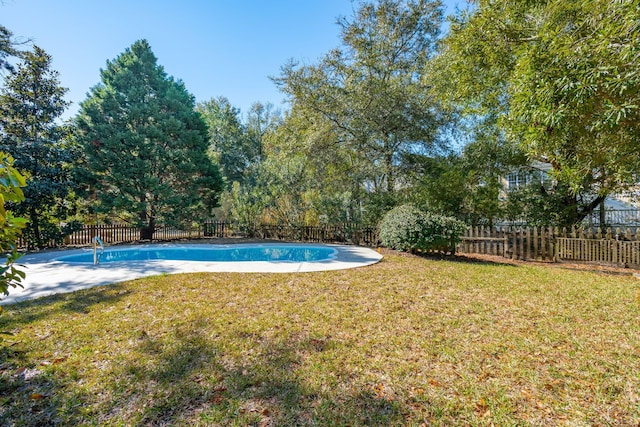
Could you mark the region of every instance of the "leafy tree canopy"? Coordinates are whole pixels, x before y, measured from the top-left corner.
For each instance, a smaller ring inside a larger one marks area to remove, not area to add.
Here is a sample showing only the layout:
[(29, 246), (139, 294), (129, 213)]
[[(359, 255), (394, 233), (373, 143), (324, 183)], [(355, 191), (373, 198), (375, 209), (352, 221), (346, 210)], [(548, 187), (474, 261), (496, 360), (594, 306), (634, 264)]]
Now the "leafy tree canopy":
[(210, 213), (210, 209), (216, 205), (223, 182), (217, 167), (208, 156), (208, 131), (206, 123), (195, 109), (195, 101), (182, 82), (169, 77), (157, 61), (147, 41), (139, 40), (115, 59), (107, 62), (106, 68), (101, 71), (101, 83), (92, 88), (88, 98), (81, 105), (81, 110), (77, 118), (78, 136), (85, 154), (82, 174), (84, 182), (95, 196), (100, 211), (112, 213), (143, 228), (140, 238), (151, 239), (158, 222), (170, 225), (196, 220)]
[(334, 127), (339, 136), (338, 142), (351, 147), (366, 156), (372, 164), (377, 166), (383, 191), (391, 192), (395, 190), (396, 168), (400, 153), (413, 150), (426, 151), (434, 145), (443, 120), (433, 98), (429, 96), (428, 85), (421, 79), (428, 61), (433, 53), (442, 18), (442, 10), (440, 1), (418, 0), (396, 1), (381, 0), (374, 2), (362, 2), (351, 22), (345, 18), (338, 20), (342, 30), (342, 47), (333, 50), (316, 65), (298, 66), (295, 62), (285, 66), (280, 77), (273, 80), (290, 97), (292, 104), (321, 116)]
[(233, 182), (243, 182), (245, 172), (254, 161), (258, 158), (260, 149), (257, 145), (258, 141), (249, 137), (246, 127), (242, 124), (239, 109), (232, 106), (227, 98), (219, 97), (218, 99), (214, 99), (198, 104), (196, 108), (201, 114), (208, 126), (209, 131), (210, 151), (213, 157), (218, 163), (229, 188)]
[(592, 193), (591, 200), (566, 218), (568, 222), (575, 221), (598, 205), (607, 194), (635, 181), (640, 168), (640, 158), (637, 154), (637, 141), (640, 134), (640, 66), (638, 17), (640, 13), (640, 3), (633, 1), (590, 0), (574, 1), (551, 0), (502, 2), (477, 0), (473, 8), (462, 13), (452, 21), (450, 35), (446, 38), (440, 55), (432, 67), (437, 76), (437, 85), (446, 100), (470, 114), (482, 116), (491, 114), (499, 117), (498, 124), (510, 139), (519, 142), (530, 157), (551, 163), (564, 194), (563, 203), (568, 203), (573, 195)]
[(255, 160), (259, 161), (262, 160), (263, 153), (265, 146), (265, 139), (270, 132), (273, 132), (282, 121), (282, 116), (280, 110), (276, 109), (271, 103), (254, 102), (251, 106), (246, 116), (246, 127), (248, 136), (251, 141), (251, 146), (255, 148)]
[(0, 71), (5, 70), (12, 72), (14, 68), (13, 64), (9, 60), (10, 57), (21, 57), (23, 52), (17, 47), (20, 43), (16, 41), (11, 31), (4, 26), (0, 24)]

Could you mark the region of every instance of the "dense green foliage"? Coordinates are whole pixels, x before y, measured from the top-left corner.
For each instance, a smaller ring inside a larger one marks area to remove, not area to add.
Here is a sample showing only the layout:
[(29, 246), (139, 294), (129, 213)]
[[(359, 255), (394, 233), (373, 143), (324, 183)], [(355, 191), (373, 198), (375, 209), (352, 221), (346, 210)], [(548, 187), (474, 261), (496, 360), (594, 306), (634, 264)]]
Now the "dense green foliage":
[[(505, 140), (501, 133), (496, 131), (490, 117), (481, 122), (476, 122), (469, 132), (470, 140), (461, 151), (443, 156), (426, 157), (422, 156), (407, 156), (406, 161), (409, 186), (401, 191), (404, 199), (426, 210), (456, 217), (472, 225), (491, 225), (498, 220), (510, 219), (511, 211), (518, 208), (512, 204), (508, 206), (504, 201), (505, 196), (503, 187), (504, 179), (508, 173), (522, 169), (527, 170), (528, 164), (526, 157), (518, 147)], [(514, 216), (521, 217), (519, 212)]]
[(421, 249), (424, 245), (422, 240), (426, 221), (424, 212), (412, 205), (401, 205), (388, 212), (382, 219), (380, 223), (380, 238), (383, 245), (394, 249), (403, 250), (410, 250)]
[(290, 223), (303, 223), (314, 224), (361, 219), (357, 201), (361, 199), (363, 177), (368, 169), (359, 155), (352, 155), (351, 150), (335, 142), (338, 137), (332, 126), (324, 126), (325, 122), (315, 122), (301, 109), (294, 106), (279, 126), (267, 135), (265, 147), (266, 155), (262, 163), (257, 183), (264, 191), (266, 208), (264, 219)]
[(17, 241), (26, 223), (25, 218), (15, 217), (10, 211), (6, 210), (5, 203), (12, 202), (16, 203), (24, 200), (24, 195), (21, 188), (27, 184), (24, 178), (13, 166), (13, 159), (6, 154), (0, 152), (0, 253), (7, 258), (3, 266), (0, 267), (0, 293), (7, 295), (10, 288), (20, 286), (20, 283), (25, 276), (24, 272), (16, 268), (15, 263), (21, 256), (17, 250)]
[(410, 204), (398, 206), (387, 212), (380, 222), (380, 238), (383, 245), (394, 249), (415, 251), (420, 250), (425, 251), (434, 250), (455, 253), (455, 244), (459, 241), (459, 237), (467, 228), (466, 224), (454, 218), (425, 212)]
[[(374, 224), (404, 197), (399, 188), (406, 188), (410, 174), (409, 155), (425, 158), (440, 149), (442, 127), (449, 122), (435, 102), (421, 76), (434, 50), (442, 15), (439, 2), (423, 1), (381, 1), (360, 3), (352, 19), (342, 18), (338, 21), (342, 31), (341, 46), (331, 51), (317, 64), (299, 66), (291, 61), (274, 81), (289, 98), (290, 108), (279, 120), (262, 120), (265, 126), (258, 126), (260, 117), (269, 118), (268, 110), (253, 109), (245, 124), (248, 135), (260, 135), (260, 158), (244, 170), (242, 180), (227, 193), (222, 203), (226, 214), (244, 222), (267, 221), (314, 224), (354, 221)], [(232, 157), (244, 150), (240, 144), (231, 152)]]
[(16, 214), (26, 217), (29, 221), (24, 233), (29, 247), (44, 248), (51, 240), (61, 242), (65, 230), (61, 229), (58, 223), (66, 218), (68, 207), (65, 200), (73, 184), (70, 171), (70, 165), (74, 160), (74, 151), (66, 140), (69, 129), (57, 122), (69, 103), (63, 99), (66, 89), (60, 86), (58, 75), (56, 71), (51, 70), (51, 56), (35, 45), (32, 52), (23, 52), (22, 56), (23, 60), (13, 73), (8, 73), (5, 78), (5, 85), (0, 91), (0, 150), (11, 154), (15, 160), (15, 167), (28, 178), (28, 185), (24, 191), (26, 200), (12, 207)]
[(512, 141), (518, 142), (530, 158), (550, 162), (557, 185), (537, 192), (536, 200), (564, 212), (557, 218), (562, 225), (572, 225), (591, 211), (609, 194), (635, 182), (640, 169), (640, 161), (636, 147), (639, 134), (640, 77), (639, 34), (637, 23), (640, 6), (637, 1), (588, 0), (577, 2), (550, 0), (538, 2), (497, 2), (480, 0), (474, 2), (474, 7), (452, 20), (450, 34), (444, 41), (442, 52), (432, 66), (439, 91), (448, 102), (473, 117), (495, 115), (499, 129)]
[(258, 159), (261, 151), (260, 142), (257, 138), (250, 138), (245, 126), (241, 122), (240, 111), (231, 105), (227, 98), (221, 97), (197, 105), (196, 111), (200, 112), (208, 126), (210, 144), (209, 149), (214, 159), (220, 166), (222, 174), (226, 181), (228, 189), (235, 182), (244, 182), (247, 169)]
[(136, 42), (101, 71), (102, 82), (92, 89), (87, 100), (83, 101), (77, 121), (78, 137), (86, 158), (81, 166), (84, 182), (97, 202), (97, 209), (142, 227), (141, 239), (152, 239), (156, 224), (175, 225), (200, 219), (210, 214), (210, 209), (216, 205), (223, 182), (217, 167), (207, 155), (209, 142), (207, 125), (195, 108), (195, 100), (182, 83), (166, 75), (145, 39)]
[[(0, 152), (0, 252), (6, 259), (4, 264), (0, 269), (0, 293), (7, 295), (10, 288), (20, 286), (25, 274), (14, 265), (21, 255), (17, 250), (18, 239), (26, 224), (26, 219), (19, 217), (15, 217), (12, 212), (6, 209), (6, 203), (18, 203), (23, 202), (25, 198), (22, 189), (26, 184), (26, 180), (13, 165), (14, 159), (6, 153)], [(12, 39), (12, 33), (0, 24), (0, 70), (14, 71), (12, 65), (8, 62), (8, 58), (19, 54)], [(3, 308), (0, 307), (0, 314)]]
[(0, 24), (0, 72), (6, 71), (13, 72), (14, 68), (13, 64), (8, 60), (12, 57), (21, 57), (23, 53), (18, 47), (19, 43), (15, 39), (12, 32), (4, 26)]
[(395, 192), (399, 169), (398, 164), (403, 153), (410, 152), (428, 153), (436, 146), (440, 127), (445, 121), (431, 96), (423, 79), (427, 63), (433, 53), (442, 18), (440, 2), (427, 0), (403, 1), (382, 0), (375, 3), (361, 3), (352, 21), (344, 18), (339, 21), (342, 32), (342, 46), (331, 51), (318, 64), (301, 66), (291, 63), (283, 68), (281, 76), (274, 81), (289, 96), (294, 109), (300, 109), (315, 125), (315, 133), (330, 130), (335, 139), (332, 143), (344, 146), (354, 156), (361, 156), (368, 165), (366, 180), (374, 192)]
[[(269, 104), (255, 103), (244, 116), (224, 96), (196, 104), (182, 83), (165, 74), (146, 41), (138, 41), (101, 71), (102, 82), (91, 90), (70, 133), (75, 136), (85, 156), (76, 164), (79, 191), (105, 220), (124, 220), (143, 228), (141, 237), (150, 239), (157, 224), (182, 225), (213, 213), (219, 217), (249, 224), (265, 220), (289, 224), (319, 224), (352, 221), (375, 224), (393, 207), (411, 202), (421, 210), (458, 218), (472, 225), (515, 220), (541, 225), (572, 225), (578, 223), (612, 193), (636, 183), (640, 168), (636, 147), (640, 134), (640, 69), (638, 17), (640, 5), (637, 1), (586, 0), (574, 3), (557, 0), (506, 2), (478, 0), (452, 18), (445, 39), (439, 39), (444, 10), (439, 0), (365, 0), (354, 2), (353, 16), (339, 18), (340, 43), (314, 63), (289, 62), (273, 80), (288, 98), (288, 108), (281, 114)], [(18, 78), (27, 63), (40, 61), (49, 88), (39, 100), (6, 102), (2, 116), (3, 148), (13, 154), (18, 168), (31, 178), (23, 208), (31, 223), (24, 234), (38, 247), (51, 237), (61, 238), (60, 222), (68, 212), (69, 163), (74, 160), (65, 138), (66, 129), (54, 124), (65, 105), (55, 77), (47, 68), (51, 59), (37, 47), (11, 79), (23, 82), (10, 90), (17, 94), (26, 87), (26, 77)], [(539, 161), (551, 166), (551, 179), (506, 192), (506, 174), (534, 172)], [(0, 25), (0, 68), (12, 69), (6, 58), (17, 53), (12, 33)], [(37, 131), (15, 130), (23, 117), (26, 123), (39, 123)], [(30, 110), (17, 107), (38, 102), (41, 114), (29, 118)]]

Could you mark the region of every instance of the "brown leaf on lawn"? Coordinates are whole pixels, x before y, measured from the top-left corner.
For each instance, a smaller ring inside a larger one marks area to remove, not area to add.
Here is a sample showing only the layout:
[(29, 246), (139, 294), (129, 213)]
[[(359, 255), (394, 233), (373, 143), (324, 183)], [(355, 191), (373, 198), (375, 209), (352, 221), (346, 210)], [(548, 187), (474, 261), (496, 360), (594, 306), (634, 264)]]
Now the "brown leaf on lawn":
[(209, 399), (208, 402), (214, 404), (220, 403), (223, 399), (224, 398), (220, 395), (215, 395)]
[(53, 364), (56, 365), (63, 362), (67, 359), (68, 356), (60, 356), (62, 357), (58, 357), (53, 360)]
[(486, 417), (490, 415), (491, 414), (488, 406), (484, 399), (480, 399), (475, 405), (474, 411), (478, 417)]
[(378, 384), (374, 386), (374, 391), (377, 397), (384, 397), (385, 395), (384, 389), (384, 385), (381, 383)]
[(212, 397), (208, 399), (209, 403), (216, 404), (222, 401), (223, 399), (223, 393), (228, 389), (225, 387), (217, 387), (212, 390)]
[(41, 400), (45, 398), (46, 396), (42, 394), (38, 393), (34, 393), (29, 396), (30, 400)]

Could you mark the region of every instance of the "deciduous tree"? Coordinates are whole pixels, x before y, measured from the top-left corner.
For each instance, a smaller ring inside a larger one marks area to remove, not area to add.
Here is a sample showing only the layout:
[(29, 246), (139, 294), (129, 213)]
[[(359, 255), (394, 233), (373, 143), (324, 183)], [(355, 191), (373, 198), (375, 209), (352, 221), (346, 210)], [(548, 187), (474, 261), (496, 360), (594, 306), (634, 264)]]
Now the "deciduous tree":
[(246, 115), (246, 128), (248, 136), (251, 142), (251, 146), (254, 150), (254, 157), (256, 161), (262, 160), (265, 143), (265, 138), (269, 132), (273, 132), (282, 121), (282, 117), (281, 112), (270, 103), (264, 104), (260, 102), (254, 102), (251, 106)]
[[(24, 195), (21, 188), (27, 184), (24, 178), (13, 166), (13, 159), (6, 154), (0, 152), (0, 251), (6, 258), (2, 267), (0, 267), (0, 293), (8, 295), (9, 289), (21, 286), (21, 282), (25, 276), (24, 272), (16, 268), (15, 264), (22, 254), (18, 254), (17, 245), (17, 241), (26, 223), (24, 218), (16, 217), (4, 206), (8, 202), (12, 202), (16, 203), (24, 200)], [(0, 314), (2, 309), (0, 306)]]
[(342, 32), (342, 46), (331, 51), (316, 65), (299, 66), (293, 62), (283, 68), (281, 76), (273, 80), (289, 97), (295, 107), (311, 111), (332, 125), (339, 138), (336, 142), (358, 151), (377, 169), (377, 178), (368, 182), (377, 191), (393, 192), (396, 188), (397, 166), (402, 152), (411, 151), (426, 152), (434, 146), (443, 120), (439, 110), (428, 90), (428, 83), (422, 78), (427, 63), (433, 53), (442, 18), (441, 2), (427, 0), (380, 0), (361, 3), (353, 19), (339, 19)]
[(215, 161), (220, 165), (221, 171), (227, 183), (227, 189), (230, 189), (233, 182), (243, 182), (245, 173), (258, 154), (259, 149), (255, 147), (247, 132), (246, 128), (241, 121), (239, 109), (232, 106), (227, 98), (220, 97), (205, 102), (199, 103), (196, 108), (201, 114), (208, 126), (209, 132), (209, 150)]
[(561, 201), (559, 207), (565, 211), (563, 222), (570, 224), (578, 221), (597, 206), (611, 192), (616, 191), (635, 181), (640, 170), (640, 157), (637, 153), (637, 142), (640, 134), (640, 54), (639, 3), (635, 1), (586, 0), (573, 2), (559, 0), (504, 2), (477, 0), (474, 8), (463, 13), (452, 22), (450, 34), (434, 68), (441, 71), (438, 82), (449, 100), (475, 115), (495, 114), (500, 117), (499, 126), (514, 141), (518, 141), (531, 158), (551, 162), (558, 184), (548, 196)]

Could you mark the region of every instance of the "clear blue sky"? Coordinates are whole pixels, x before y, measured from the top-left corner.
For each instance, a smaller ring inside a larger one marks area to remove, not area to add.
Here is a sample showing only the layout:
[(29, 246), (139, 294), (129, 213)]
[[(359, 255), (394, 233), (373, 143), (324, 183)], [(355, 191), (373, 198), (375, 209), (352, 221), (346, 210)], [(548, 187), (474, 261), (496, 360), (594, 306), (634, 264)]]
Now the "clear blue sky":
[[(292, 58), (307, 63), (314, 63), (332, 48), (340, 46), (339, 27), (335, 24), (338, 16), (352, 16), (352, 2), (348, 0), (189, 0), (182, 1), (147, 0), (1, 0), (0, 5), (0, 22), (19, 38), (29, 39), (53, 56), (53, 69), (59, 71), (62, 85), (70, 89), (66, 98), (73, 103), (64, 117), (75, 115), (79, 102), (85, 99), (89, 89), (100, 81), (99, 70), (137, 40), (144, 38), (148, 40), (159, 62), (168, 74), (182, 80), (199, 102), (223, 95), (244, 113), (254, 101), (269, 102), (280, 108), (283, 97), (268, 78), (279, 74), (280, 67)], [(461, 9), (466, 6), (466, 0), (444, 0), (448, 13), (453, 13), (457, 4)]]

